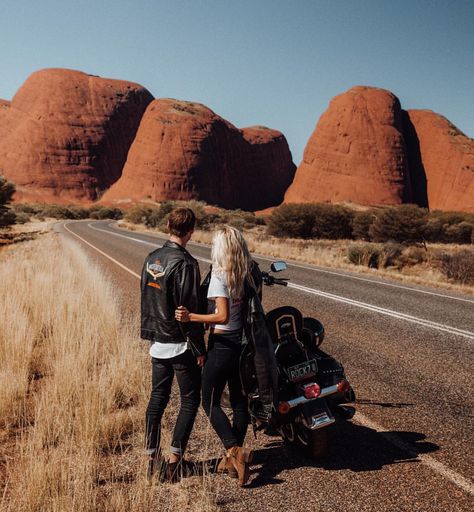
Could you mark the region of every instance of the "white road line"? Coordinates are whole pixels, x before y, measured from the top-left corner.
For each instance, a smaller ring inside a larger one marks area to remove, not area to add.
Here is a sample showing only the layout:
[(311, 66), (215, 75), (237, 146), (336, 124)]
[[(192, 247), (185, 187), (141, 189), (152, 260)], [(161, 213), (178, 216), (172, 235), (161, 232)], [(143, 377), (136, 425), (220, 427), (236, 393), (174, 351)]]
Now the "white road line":
[(432, 321), (416, 317), (403, 313), (398, 312), (388, 309), (333, 294), (293, 283), (288, 283), (288, 287), (289, 287), (336, 301), (341, 302), (378, 313), (417, 324), (434, 329), (474, 340), (474, 332), (467, 331), (446, 325), (437, 323)]
[[(129, 240), (133, 240), (143, 244), (151, 246), (156, 248), (159, 246), (155, 243), (148, 242), (131, 236), (124, 235), (92, 226), (91, 223), (88, 223), (88, 227), (91, 229), (105, 233), (111, 235), (124, 238)], [(211, 260), (204, 258), (193, 256), (196, 259), (210, 264)]]
[(415, 459), (418, 458), (421, 462), (429, 467), (435, 472), (453, 483), (468, 493), (474, 496), (474, 483), (460, 474), (446, 466), (429, 455), (416, 452), (410, 445), (406, 443), (395, 434), (390, 432), (387, 432), (385, 428), (369, 419), (368, 417), (356, 411), (353, 421), (363, 426), (374, 430), (394, 446), (408, 454), (411, 457)]
[(135, 277), (139, 279), (141, 278), (140, 275), (139, 275), (107, 254), (99, 249), (77, 234), (75, 233), (67, 227), (67, 223), (65, 223), (64, 228), (70, 233), (95, 250), (105, 257), (110, 260), (116, 264), (121, 268), (129, 273)]
[[(386, 432), (385, 428), (371, 420), (361, 413), (357, 412), (354, 421), (366, 427), (376, 431), (395, 447), (403, 451), (413, 458), (418, 459), (436, 473), (442, 477), (448, 480), (469, 494), (474, 495), (474, 483), (460, 474), (428, 455), (417, 453), (410, 445), (406, 443), (393, 433)], [(116, 264), (121, 268), (125, 270), (135, 277), (140, 279), (140, 275), (136, 273), (87, 241), (69, 229), (65, 222), (64, 226), (67, 231), (98, 252), (102, 255)]]
[[(471, 332), (435, 322), (385, 308), (369, 304), (359, 301), (319, 290), (294, 283), (288, 283), (288, 287), (301, 291), (353, 306), (368, 310), (381, 314), (434, 329), (451, 334), (469, 339), (474, 340), (474, 332)], [(158, 245), (133, 237), (98, 228), (93, 226), (89, 222), (88, 226), (92, 229), (116, 236), (132, 240), (155, 247)], [(212, 263), (208, 259), (197, 257), (195, 258), (206, 263)]]
[[(338, 276), (371, 283), (374, 284), (397, 288), (413, 292), (435, 296), (474, 304), (474, 300), (465, 298), (452, 296), (435, 292), (395, 284), (351, 275), (327, 270), (312, 266), (290, 263), (290, 265), (296, 267), (322, 273)], [(276, 260), (264, 256), (258, 255), (258, 258), (271, 262)]]
[[(326, 274), (367, 282), (373, 284), (391, 287), (428, 295), (437, 296), (443, 298), (465, 302), (474, 304), (474, 299), (463, 298), (426, 290), (414, 288), (402, 285), (380, 281), (335, 271), (324, 269), (316, 266), (303, 264), (290, 261), (289, 266), (313, 271)], [(271, 262), (276, 260), (272, 258), (260, 254), (254, 253), (256, 258)], [(203, 247), (209, 247), (209, 245), (197, 242), (191, 241), (188, 244)], [(144, 235), (154, 237), (161, 239), (162, 238), (152, 233), (141, 233)], [(128, 231), (125, 229), (117, 227), (116, 229), (120, 229), (123, 231)]]

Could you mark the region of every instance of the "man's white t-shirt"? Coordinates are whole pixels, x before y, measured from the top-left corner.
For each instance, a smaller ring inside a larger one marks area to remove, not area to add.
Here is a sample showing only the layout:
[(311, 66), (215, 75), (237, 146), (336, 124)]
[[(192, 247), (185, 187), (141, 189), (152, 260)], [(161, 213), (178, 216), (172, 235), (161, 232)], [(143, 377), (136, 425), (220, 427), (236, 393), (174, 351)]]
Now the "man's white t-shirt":
[[(212, 272), (208, 289), (207, 298), (214, 300), (218, 297), (224, 297), (229, 299), (229, 322), (226, 324), (211, 324), (217, 329), (231, 332), (241, 330), (243, 325), (242, 314), (242, 310), (243, 302), (242, 298), (231, 298), (225, 277)], [(209, 306), (208, 313), (216, 313), (216, 306), (214, 302), (211, 302)]]

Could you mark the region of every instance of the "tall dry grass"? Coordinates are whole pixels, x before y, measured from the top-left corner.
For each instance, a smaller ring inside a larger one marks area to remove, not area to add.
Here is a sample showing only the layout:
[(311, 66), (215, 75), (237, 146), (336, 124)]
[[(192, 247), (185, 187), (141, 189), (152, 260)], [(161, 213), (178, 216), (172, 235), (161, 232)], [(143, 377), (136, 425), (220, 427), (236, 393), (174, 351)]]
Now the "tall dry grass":
[(174, 510), (178, 502), (191, 502), (190, 510), (213, 510), (213, 497), (206, 479), (196, 477), (181, 485), (148, 485), (145, 478), (146, 459), (142, 445), (144, 414), (149, 391), (149, 365), (146, 349), (137, 337), (136, 319), (124, 319), (115, 288), (75, 243), (55, 238), (52, 234), (0, 253), (0, 393), (0, 474), (2, 486), (1, 509), (7, 511), (65, 511), (90, 512), (95, 511)]

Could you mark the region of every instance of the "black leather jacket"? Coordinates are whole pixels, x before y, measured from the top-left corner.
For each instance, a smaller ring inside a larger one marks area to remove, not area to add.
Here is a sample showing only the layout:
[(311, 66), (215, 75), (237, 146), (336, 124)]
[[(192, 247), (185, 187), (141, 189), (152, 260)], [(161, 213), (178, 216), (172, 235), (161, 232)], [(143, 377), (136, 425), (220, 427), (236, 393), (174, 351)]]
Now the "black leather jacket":
[(195, 355), (205, 355), (204, 332), (203, 325), (199, 323), (180, 323), (175, 318), (175, 310), (181, 304), (191, 311), (199, 311), (200, 274), (198, 262), (180, 245), (168, 240), (162, 247), (150, 253), (145, 260), (141, 277), (141, 337), (152, 342), (157, 341), (161, 343), (180, 343), (184, 341), (188, 342)]
[(255, 272), (254, 281), (260, 285), (256, 290), (247, 284), (245, 293), (246, 299), (243, 312), (244, 324), (243, 341), (244, 347), (241, 355), (240, 366), (240, 371), (242, 387), (245, 394), (249, 394), (257, 388), (265, 414), (269, 418), (273, 409), (278, 405), (278, 371), (274, 351), (274, 345), (267, 328), (266, 317), (261, 301), (261, 275), (259, 284), (255, 279)]

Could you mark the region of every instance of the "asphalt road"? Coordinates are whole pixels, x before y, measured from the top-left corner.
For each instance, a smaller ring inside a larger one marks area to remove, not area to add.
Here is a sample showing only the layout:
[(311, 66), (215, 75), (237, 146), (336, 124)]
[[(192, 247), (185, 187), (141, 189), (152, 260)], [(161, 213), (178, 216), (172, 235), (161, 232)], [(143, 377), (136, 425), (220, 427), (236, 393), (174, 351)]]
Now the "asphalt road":
[[(474, 511), (474, 389), (472, 368), (474, 363), (474, 297), (361, 276), (347, 272), (291, 263), (284, 276), (290, 278), (290, 287), (264, 288), (264, 305), (266, 309), (288, 304), (300, 308), (304, 315), (316, 317), (323, 322), (327, 333), (323, 348), (341, 361), (357, 395), (357, 413), (353, 421), (338, 430), (331, 455), (318, 462), (313, 462), (283, 446), (279, 439), (260, 436), (253, 444), (256, 451), (254, 471), (248, 488), (240, 489), (226, 477), (214, 476), (220, 505), (226, 510), (238, 510), (413, 511)], [(59, 231), (81, 243), (111, 276), (131, 313), (138, 308), (138, 279), (144, 257), (165, 240), (155, 235), (122, 230), (109, 221), (80, 221), (57, 226)], [(203, 274), (207, 269), (210, 253), (209, 247), (191, 242), (187, 248), (200, 262)], [(264, 269), (270, 265), (267, 259), (256, 258)]]

